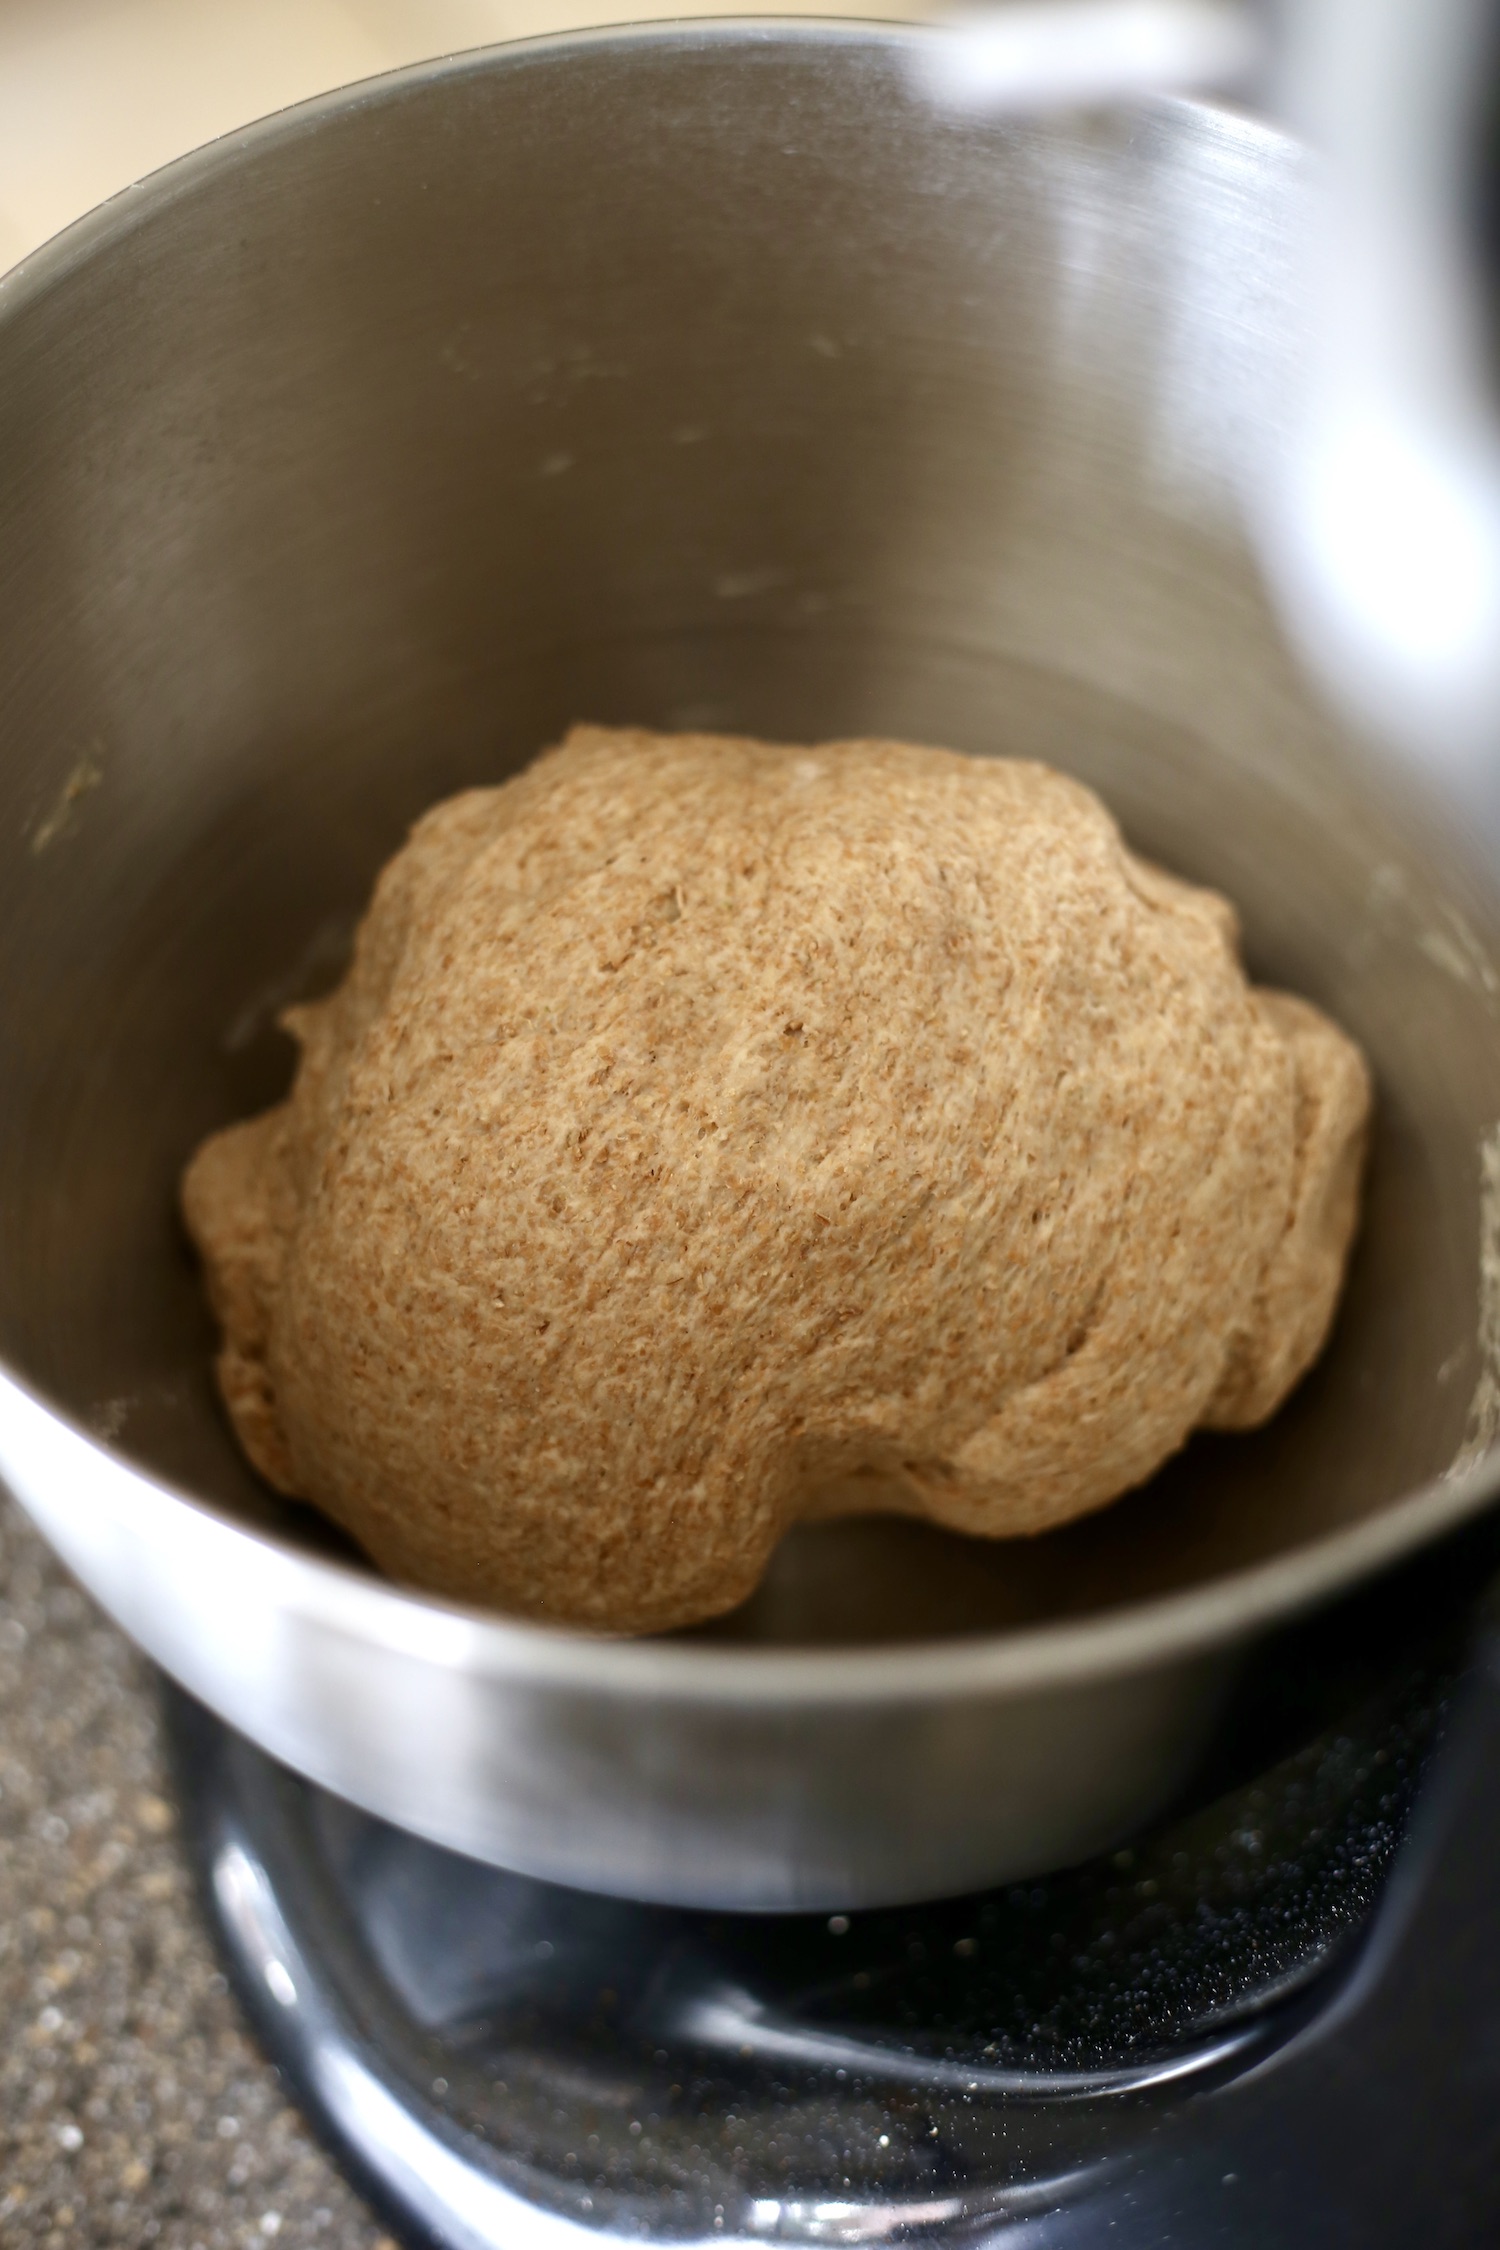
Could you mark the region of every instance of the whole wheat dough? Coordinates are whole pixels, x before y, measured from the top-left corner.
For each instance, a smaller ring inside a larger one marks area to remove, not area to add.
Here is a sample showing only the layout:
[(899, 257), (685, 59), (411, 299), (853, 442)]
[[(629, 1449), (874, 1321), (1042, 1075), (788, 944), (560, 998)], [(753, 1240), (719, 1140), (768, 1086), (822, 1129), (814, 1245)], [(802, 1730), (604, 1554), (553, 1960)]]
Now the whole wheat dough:
[(225, 1337), (218, 1378), (244, 1448), (271, 1483), (326, 1510), (395, 1578), (535, 1618), (638, 1633), (707, 1618), (744, 1598), (794, 1516), (849, 1503), (851, 1473), (877, 1471), (886, 1503), (988, 1537), (1036, 1532), (1098, 1507), (1148, 1477), (1197, 1427), (1246, 1428), (1272, 1414), (1325, 1341), (1353, 1228), (1370, 1090), (1357, 1047), (1308, 1003), (1246, 984), (1231, 907), (1135, 858), (1092, 792), (1044, 767), (869, 740), (807, 748), (582, 727), (515, 780), (437, 805), (382, 874), (341, 989), (287, 1017), (303, 1051), (292, 1098), (198, 1149), (183, 1192)]

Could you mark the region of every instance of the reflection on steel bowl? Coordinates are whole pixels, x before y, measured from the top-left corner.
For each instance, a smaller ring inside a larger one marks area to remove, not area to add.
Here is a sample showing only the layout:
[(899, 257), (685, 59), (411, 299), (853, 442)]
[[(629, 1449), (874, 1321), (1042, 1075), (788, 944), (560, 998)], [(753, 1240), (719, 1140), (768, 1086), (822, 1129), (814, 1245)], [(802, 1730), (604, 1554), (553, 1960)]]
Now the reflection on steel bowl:
[[(1263, 278), (1298, 211), (1296, 152), (1236, 115), (1178, 102), (1107, 121), (954, 121), (921, 92), (917, 32), (767, 24), (654, 28), (543, 42), (425, 68), (310, 104), (187, 160), (84, 223), (10, 279), (0, 303), (0, 429), (15, 472), (0, 503), (6, 743), (0, 763), (0, 1352), (0, 1468), (88, 1587), (190, 1689), (291, 1766), (396, 1822), (480, 1857), (600, 1890), (700, 1904), (842, 1907), (957, 1892), (1093, 1851), (1157, 1807), (1190, 1767), (1239, 1652), (1256, 1634), (1397, 1559), (1487, 1503), (1500, 1387), (1494, 1302), (1500, 895), (1466, 850), (1461, 807), (1393, 783), (1321, 709), (1282, 648), (1235, 512), (1232, 456), (1258, 403), (1222, 373), (1280, 349)], [(426, 803), (509, 773), (577, 716), (803, 740), (878, 733), (1052, 760), (1101, 789), (1137, 849), (1237, 901), (1256, 978), (1308, 994), (1361, 1040), (1379, 1087), (1364, 1230), (1335, 1337), (1287, 1412), (1249, 1440), (1198, 1439), (1160, 1480), (1103, 1516), (1011, 1549), (894, 1522), (808, 1526), (740, 1612), (694, 1636), (618, 1645), (491, 1619), (384, 1585), (245, 1470), (210, 1394), (210, 1330), (172, 1210), (178, 1169), (205, 1132), (280, 1095), (290, 1066), (275, 1010), (330, 979), (375, 870)]]

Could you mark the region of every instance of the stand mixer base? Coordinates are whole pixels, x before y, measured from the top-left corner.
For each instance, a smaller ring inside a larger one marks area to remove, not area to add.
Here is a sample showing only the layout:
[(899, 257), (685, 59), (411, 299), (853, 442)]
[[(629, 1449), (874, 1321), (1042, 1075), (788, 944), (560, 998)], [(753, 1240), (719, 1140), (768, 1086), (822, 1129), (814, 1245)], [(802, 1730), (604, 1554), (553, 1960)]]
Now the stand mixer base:
[[(1132, 1848), (1040, 1881), (953, 1902), (852, 1915), (760, 1917), (663, 1909), (563, 1889), (461, 1859), (361, 1813), (286, 1772), (173, 1689), (167, 1692), (186, 1826), (221, 1947), (260, 2038), (333, 2153), (402, 2240), (434, 2250), (586, 2249), (604, 2234), (646, 2243), (1096, 2242), (1214, 2241), (1311, 2245), (1369, 2192), (1366, 2250), (1412, 2241), (1410, 2191), (1424, 2164), (1422, 2099), (1404, 2087), (1403, 2195), (1384, 2185), (1367, 2123), (1376, 2088), (1395, 2095), (1414, 2033), (1405, 2001), (1386, 2059), (1366, 2017), (1338, 2029), (1371, 1974), (1401, 1881), (1381, 1899), (1393, 1863), (1409, 1878), (1423, 1823), (1402, 1839), (1450, 1682), (1417, 1666), (1294, 1752), (1180, 1811)], [(1500, 2048), (1484, 2085), (1490, 2216), (1500, 2228)], [(1500, 2014), (1500, 1971), (1464, 1964), (1453, 2005)], [(1353, 2078), (1380, 2071), (1345, 2118), (1338, 2057), (1349, 2041)], [(1467, 2206), (1450, 2237), (1424, 2208), (1426, 2246), (1477, 2239)], [(1489, 1726), (1500, 1760), (1500, 1697), (1486, 1696), (1466, 1734)], [(1489, 1872), (1500, 1854), (1500, 1791), (1488, 1790)], [(1420, 1795), (1429, 1829), (1452, 1750)], [(1474, 2128), (1438, 2101), (1432, 2131), (1470, 2134)], [(1432, 2010), (1434, 1968), (1417, 1981)]]

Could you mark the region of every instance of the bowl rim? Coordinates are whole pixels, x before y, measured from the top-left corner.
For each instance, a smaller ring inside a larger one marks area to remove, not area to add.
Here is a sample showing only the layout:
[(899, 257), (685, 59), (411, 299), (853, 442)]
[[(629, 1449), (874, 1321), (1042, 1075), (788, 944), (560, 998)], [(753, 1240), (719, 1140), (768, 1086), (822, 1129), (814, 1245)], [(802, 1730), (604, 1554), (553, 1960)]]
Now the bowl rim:
[[(284, 1609), (332, 1635), (380, 1645), (447, 1668), (638, 1699), (774, 1708), (930, 1702), (977, 1693), (1011, 1698), (1154, 1669), (1247, 1639), (1353, 1587), (1482, 1512), (1500, 1493), (1500, 1440), (1462, 1471), (1444, 1473), (1358, 1521), (1199, 1584), (1076, 1619), (935, 1639), (829, 1648), (616, 1638), (504, 1616), (382, 1580), (338, 1559), (317, 1555), (146, 1469), (0, 1359), (0, 1473), (6, 1466), (12, 1428), (50, 1429), (99, 1486), (125, 1529), (174, 1537), (194, 1532), (252, 1565)], [(804, 16), (686, 16), (553, 33), (444, 54), (317, 94), (224, 134), (121, 189), (0, 275), (0, 320), (12, 318), (202, 182), (340, 117), (407, 98), (431, 84), (621, 48), (723, 49), (791, 44), (876, 49), (916, 56), (944, 37), (940, 27), (859, 18)], [(1215, 102), (1169, 94), (1141, 107), (1209, 113), (1238, 132), (1283, 141), (1276, 127)], [(27, 1508), (14, 1471), (7, 1481)]]

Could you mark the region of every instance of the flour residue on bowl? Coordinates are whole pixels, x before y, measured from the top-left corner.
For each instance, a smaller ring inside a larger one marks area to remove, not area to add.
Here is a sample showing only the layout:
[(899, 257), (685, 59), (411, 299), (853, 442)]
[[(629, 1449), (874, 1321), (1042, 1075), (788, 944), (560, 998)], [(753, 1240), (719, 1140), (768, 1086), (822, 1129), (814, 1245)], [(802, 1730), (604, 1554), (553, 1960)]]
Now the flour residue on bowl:
[[(1427, 896), (1402, 866), (1386, 861), (1375, 868), (1370, 877), (1368, 903), (1371, 925), (1390, 934), (1410, 938), (1419, 953), (1443, 974), (1479, 998), (1492, 1016), (1500, 1013), (1500, 974), (1469, 920), (1451, 899)], [(1368, 947), (1358, 949), (1362, 958)]]
[(1500, 1126), (1499, 1122), (1481, 1136), (1478, 1146), (1480, 1183), (1477, 1348), (1480, 1368), (1470, 1405), (1464, 1438), (1443, 1479), (1454, 1482), (1467, 1473), (1490, 1449), (1500, 1435)]
[(79, 802), (100, 784), (104, 778), (100, 747), (97, 743), (76, 762), (51, 807), (36, 824), (30, 836), (29, 847), (33, 857), (40, 856), (72, 829)]

